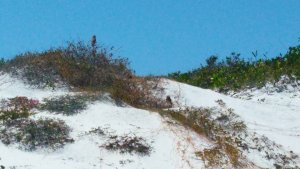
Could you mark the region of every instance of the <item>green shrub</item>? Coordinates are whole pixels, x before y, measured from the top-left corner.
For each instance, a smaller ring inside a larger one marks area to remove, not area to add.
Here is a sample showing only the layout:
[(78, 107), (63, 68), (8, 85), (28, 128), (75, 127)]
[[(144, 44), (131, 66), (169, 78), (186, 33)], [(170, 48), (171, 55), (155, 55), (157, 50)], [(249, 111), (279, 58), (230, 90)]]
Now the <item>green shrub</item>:
[(14, 120), (14, 119), (25, 118), (29, 117), (31, 114), (31, 113), (27, 111), (17, 110), (1, 110), (0, 113), (0, 123), (2, 120), (2, 122)]
[(21, 149), (30, 151), (35, 150), (38, 148), (50, 148), (55, 149), (59, 148), (63, 146), (67, 143), (70, 143), (74, 141), (73, 139), (69, 137), (70, 129), (62, 120), (44, 119), (35, 120), (22, 118), (20, 119), (16, 119), (9, 122), (5, 123), (4, 127), (0, 128), (0, 139), (4, 144), (8, 145), (18, 143)]
[(47, 98), (43, 100), (45, 102), (44, 103), (40, 105), (38, 109), (42, 110), (46, 110), (55, 113), (67, 115), (73, 115), (78, 113), (81, 111), (86, 109), (87, 107), (87, 102), (91, 100), (91, 97), (90, 97), (86, 95), (77, 95), (73, 96), (69, 95), (65, 95), (60, 97), (47, 99)]

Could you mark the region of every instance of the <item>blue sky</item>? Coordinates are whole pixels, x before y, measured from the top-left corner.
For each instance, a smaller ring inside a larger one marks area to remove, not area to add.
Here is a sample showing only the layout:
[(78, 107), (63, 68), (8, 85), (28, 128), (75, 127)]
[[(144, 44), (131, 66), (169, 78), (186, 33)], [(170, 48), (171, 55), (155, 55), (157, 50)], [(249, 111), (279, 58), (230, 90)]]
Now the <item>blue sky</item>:
[(223, 57), (234, 51), (239, 52), (245, 57), (250, 57), (252, 51), (258, 50), (259, 54), (266, 54), (270, 57), (286, 52), (288, 47), (299, 44), (300, 30), (300, 0), (294, 0), (176, 0), (57, 0), (0, 0), (0, 57), (10, 58), (19, 53), (30, 51), (39, 51), (62, 45), (69, 40), (80, 40), (89, 41), (92, 35), (96, 35), (98, 41), (107, 46), (114, 46), (118, 49), (116, 53), (121, 56), (128, 57), (131, 62), (131, 66), (139, 75), (156, 74), (164, 74), (178, 70), (186, 71), (203, 64), (208, 56), (215, 54)]

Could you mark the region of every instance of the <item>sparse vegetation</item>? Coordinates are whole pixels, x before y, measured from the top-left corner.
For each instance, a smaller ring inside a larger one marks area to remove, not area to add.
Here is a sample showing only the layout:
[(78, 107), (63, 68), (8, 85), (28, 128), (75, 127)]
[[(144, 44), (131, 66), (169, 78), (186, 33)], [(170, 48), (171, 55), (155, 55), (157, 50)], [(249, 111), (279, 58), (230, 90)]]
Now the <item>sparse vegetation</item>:
[(217, 168), (221, 166), (227, 165), (228, 162), (227, 162), (224, 157), (227, 155), (223, 152), (222, 152), (221, 148), (217, 147), (212, 147), (214, 148), (210, 148), (204, 149), (204, 150), (200, 152), (196, 152), (196, 155), (202, 158), (205, 163), (205, 166), (208, 168)]
[(166, 115), (171, 115), (172, 118), (178, 121), (182, 124), (193, 129), (197, 133), (205, 136), (217, 146), (195, 153), (207, 164), (207, 167), (211, 167), (213, 168), (217, 166), (219, 167), (226, 164), (231, 165), (235, 167), (240, 167), (244, 165), (243, 157), (242, 152), (236, 143), (239, 135), (244, 133), (246, 129), (246, 125), (238, 119), (237, 115), (234, 114), (232, 109), (223, 110), (215, 108), (190, 108), (185, 110), (179, 111), (168, 111)]
[(191, 71), (185, 73), (177, 72), (169, 74), (168, 77), (176, 80), (182, 82), (197, 86), (204, 88), (217, 89), (223, 92), (230, 90), (237, 90), (245, 88), (260, 87), (264, 86), (268, 82), (276, 83), (280, 78), (280, 77), (284, 75), (288, 76), (291, 80), (296, 80), (300, 78), (300, 45), (298, 46), (289, 48), (289, 51), (283, 56), (281, 55), (274, 58), (268, 59), (257, 59), (257, 52), (253, 53), (254, 57), (254, 60), (248, 60), (242, 59), (238, 53), (232, 53), (231, 55), (227, 56), (225, 60), (218, 61), (218, 56), (211, 56), (206, 60), (207, 64)]
[(178, 111), (169, 111), (162, 113), (170, 116), (177, 121), (186, 126), (192, 129), (197, 133), (206, 137), (212, 142), (214, 146), (197, 152), (195, 154), (203, 160), (207, 168), (221, 168), (225, 166), (233, 166), (233, 168), (243, 168), (250, 165), (245, 158), (244, 153), (255, 150), (261, 154), (265, 158), (272, 161), (276, 166), (280, 166), (283, 168), (292, 168), (296, 164), (295, 160), (299, 157), (292, 152), (283, 151), (280, 146), (263, 136), (257, 136), (248, 132), (246, 126), (243, 121), (239, 120), (239, 118), (232, 109), (227, 109), (225, 104), (222, 100), (218, 100), (215, 102), (219, 103), (220, 109), (216, 108), (190, 108)]

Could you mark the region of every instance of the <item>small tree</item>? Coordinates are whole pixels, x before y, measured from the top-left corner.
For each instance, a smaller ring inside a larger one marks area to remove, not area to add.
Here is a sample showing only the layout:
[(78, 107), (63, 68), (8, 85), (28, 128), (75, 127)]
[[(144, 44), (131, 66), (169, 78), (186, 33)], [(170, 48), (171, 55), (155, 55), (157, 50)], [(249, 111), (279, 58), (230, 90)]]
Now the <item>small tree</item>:
[(94, 61), (96, 56), (97, 50), (97, 42), (96, 37), (97, 36), (93, 35), (91, 40), (92, 54), (93, 52)]
[(91, 45), (94, 49), (96, 47), (97, 39), (96, 41), (96, 37), (97, 36), (93, 35), (91, 41)]
[(210, 68), (214, 68), (216, 66), (218, 58), (218, 56), (213, 55), (211, 56), (210, 57), (206, 59), (207, 66)]

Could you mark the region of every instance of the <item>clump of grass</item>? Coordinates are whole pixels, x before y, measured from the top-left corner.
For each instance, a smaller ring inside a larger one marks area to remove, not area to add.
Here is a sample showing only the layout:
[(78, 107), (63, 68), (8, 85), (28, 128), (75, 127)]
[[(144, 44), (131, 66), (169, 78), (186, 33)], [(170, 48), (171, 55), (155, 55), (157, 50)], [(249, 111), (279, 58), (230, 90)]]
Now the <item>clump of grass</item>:
[(108, 150), (114, 151), (118, 151), (121, 153), (128, 153), (132, 154), (133, 153), (144, 156), (146, 155), (150, 155), (151, 151), (151, 146), (147, 144), (145, 139), (141, 137), (131, 136), (125, 135), (127, 136), (111, 136), (108, 142), (101, 146)]
[(44, 119), (34, 120), (30, 119), (22, 118), (20, 119), (16, 119), (6, 123), (3, 127), (0, 128), (0, 138), (1, 142), (7, 145), (15, 144), (19, 144), (19, 148), (31, 151), (35, 150), (39, 148), (48, 148), (55, 149), (63, 147), (67, 143), (71, 143), (75, 140), (69, 137), (70, 129), (62, 120)]
[(243, 166), (241, 160), (241, 156), (242, 158), (241, 152), (236, 144), (235, 145), (234, 138), (227, 136), (227, 137), (219, 139), (219, 145), (223, 145), (224, 150), (226, 154), (229, 159), (231, 164), (236, 167), (241, 166)]
[(100, 127), (96, 128), (94, 128), (87, 132), (86, 135), (92, 135), (90, 134), (94, 135), (98, 135), (103, 136), (106, 134), (104, 129), (103, 129)]

